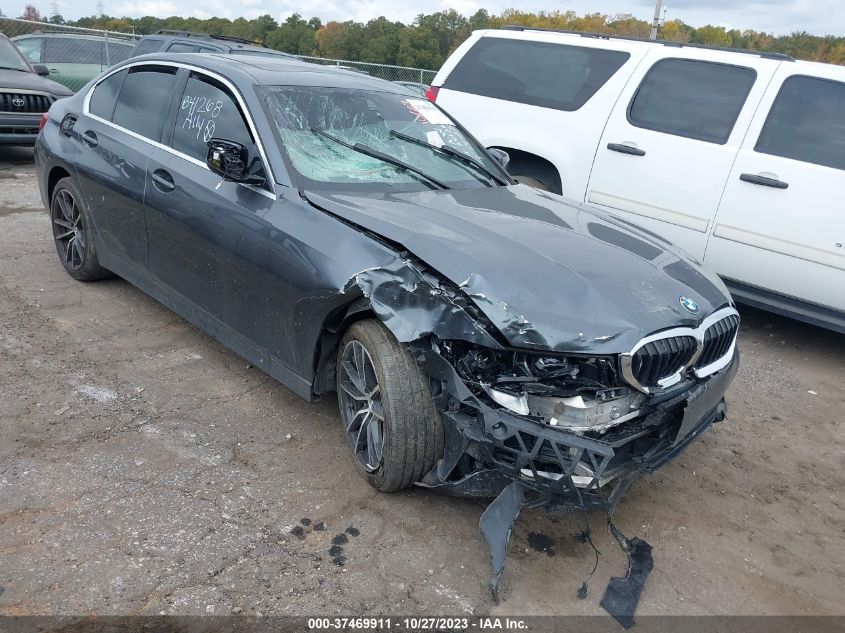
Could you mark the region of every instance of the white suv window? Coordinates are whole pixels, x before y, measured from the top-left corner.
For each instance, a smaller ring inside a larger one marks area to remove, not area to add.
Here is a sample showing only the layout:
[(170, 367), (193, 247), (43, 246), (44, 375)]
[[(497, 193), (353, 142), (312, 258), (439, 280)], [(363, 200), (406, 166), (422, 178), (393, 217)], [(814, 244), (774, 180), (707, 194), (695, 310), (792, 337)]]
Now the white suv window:
[(483, 37), (465, 54), (445, 80), (443, 87), (447, 89), (537, 106), (574, 112), (586, 103), (630, 57), (630, 53), (603, 49), (491, 37)]
[(741, 110), (756, 78), (756, 71), (751, 68), (711, 62), (673, 58), (657, 61), (647, 73), (634, 96), (628, 110), (628, 120), (634, 126), (674, 135), (720, 144), (726, 143)]
[(788, 78), (780, 89), (755, 147), (755, 151), (834, 168), (845, 170), (845, 93), (845, 83), (819, 78), (796, 75)]

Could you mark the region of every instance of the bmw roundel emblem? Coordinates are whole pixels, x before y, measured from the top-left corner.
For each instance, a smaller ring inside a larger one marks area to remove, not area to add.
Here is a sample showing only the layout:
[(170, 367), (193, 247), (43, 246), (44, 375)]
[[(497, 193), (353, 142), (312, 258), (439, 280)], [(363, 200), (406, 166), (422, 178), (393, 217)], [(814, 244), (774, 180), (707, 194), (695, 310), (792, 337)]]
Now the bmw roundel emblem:
[(684, 309), (693, 314), (697, 314), (699, 311), (699, 307), (696, 301), (689, 297), (685, 296), (681, 296), (679, 299), (680, 304)]

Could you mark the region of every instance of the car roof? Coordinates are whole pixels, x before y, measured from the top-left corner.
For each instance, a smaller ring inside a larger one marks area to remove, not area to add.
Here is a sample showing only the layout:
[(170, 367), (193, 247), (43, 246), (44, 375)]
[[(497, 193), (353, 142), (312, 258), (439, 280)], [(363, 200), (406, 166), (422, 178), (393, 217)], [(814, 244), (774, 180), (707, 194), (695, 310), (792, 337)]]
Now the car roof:
[(837, 71), (840, 76), (845, 80), (845, 66), (833, 63), (804, 60), (796, 60), (795, 65), (799, 68), (804, 69), (808, 72), (824, 70), (829, 72), (830, 70)]
[(536, 36), (543, 34), (551, 34), (560, 36), (564, 38), (586, 38), (637, 43), (653, 46), (662, 46), (682, 48), (693, 48), (732, 53), (754, 55), (763, 58), (784, 61), (795, 61), (793, 57), (782, 53), (776, 52), (716, 46), (703, 44), (662, 40), (655, 40), (638, 37), (617, 35), (613, 34), (540, 27), (533, 27), (509, 24), (501, 26), (497, 29), (485, 29), (478, 32), (483, 36), (493, 36), (504, 33), (520, 33), (519, 39), (532, 39)]
[(293, 56), (288, 53), (269, 48), (263, 45), (254, 43), (244, 39), (213, 34), (175, 30), (161, 29), (157, 32), (145, 35), (139, 39), (138, 43), (145, 40), (155, 40), (169, 42), (176, 40), (207, 44), (234, 52), (248, 51), (252, 53), (264, 52), (281, 56)]
[(232, 80), (240, 80), (261, 85), (287, 85), (333, 87), (400, 93), (411, 93), (407, 89), (389, 81), (363, 74), (330, 66), (303, 61), (295, 57), (279, 57), (268, 55), (252, 55), (246, 56), (211, 53), (153, 53), (127, 59), (122, 65), (149, 62), (163, 61), (188, 64), (216, 72)]
[[(41, 32), (37, 31), (35, 32), (22, 35), (11, 38), (14, 41), (25, 39), (40, 38), (49, 37), (47, 38), (59, 37), (104, 41), (103, 35), (97, 35), (74, 33), (50, 32)], [(135, 47), (137, 40), (126, 40), (120, 39), (120, 34), (115, 34), (114, 38), (110, 35), (107, 41), (111, 44), (125, 45)], [(125, 35), (129, 38), (129, 33)]]

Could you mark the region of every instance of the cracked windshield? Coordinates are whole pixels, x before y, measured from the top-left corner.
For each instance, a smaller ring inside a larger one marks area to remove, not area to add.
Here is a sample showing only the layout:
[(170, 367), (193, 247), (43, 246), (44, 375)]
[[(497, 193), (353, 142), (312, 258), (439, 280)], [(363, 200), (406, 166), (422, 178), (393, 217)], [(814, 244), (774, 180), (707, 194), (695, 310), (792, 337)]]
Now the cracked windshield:
[(377, 192), (494, 186), (503, 182), (501, 174), (486, 152), (467, 136), (440, 110), (427, 100), (408, 95), (336, 88), (271, 87), (264, 93), (269, 112), (293, 166), (308, 187)]

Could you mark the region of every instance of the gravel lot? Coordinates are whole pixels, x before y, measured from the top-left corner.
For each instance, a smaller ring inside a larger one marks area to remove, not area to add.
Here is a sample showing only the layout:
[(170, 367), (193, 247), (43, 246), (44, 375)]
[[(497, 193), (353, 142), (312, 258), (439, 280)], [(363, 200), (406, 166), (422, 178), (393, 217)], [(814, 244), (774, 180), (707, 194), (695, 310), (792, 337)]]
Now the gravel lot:
[[(68, 278), (59, 264), (37, 192), (30, 150), (0, 150), (0, 614), (255, 614), (603, 614), (599, 601), (610, 575), (624, 575), (625, 558), (605, 530), (601, 514), (592, 515), (596, 544), (602, 554), (587, 600), (578, 600), (577, 589), (594, 564), (592, 551), (572, 536), (583, 528), (580, 518), (524, 512), (515, 529), (499, 607), (490, 600), (487, 550), (476, 528), (484, 504), (449, 498), (420, 489), (387, 496), (369, 488), (347, 456), (333, 397), (309, 405), (121, 279), (83, 285)], [(616, 522), (627, 535), (644, 537), (654, 545), (655, 568), (643, 594), (637, 614), (844, 614), (845, 514), (845, 337), (751, 309), (743, 309), (742, 367), (729, 395), (729, 417), (664, 471), (641, 480), (617, 508)], [(327, 551), (340, 541), (346, 564), (335, 566)]]

